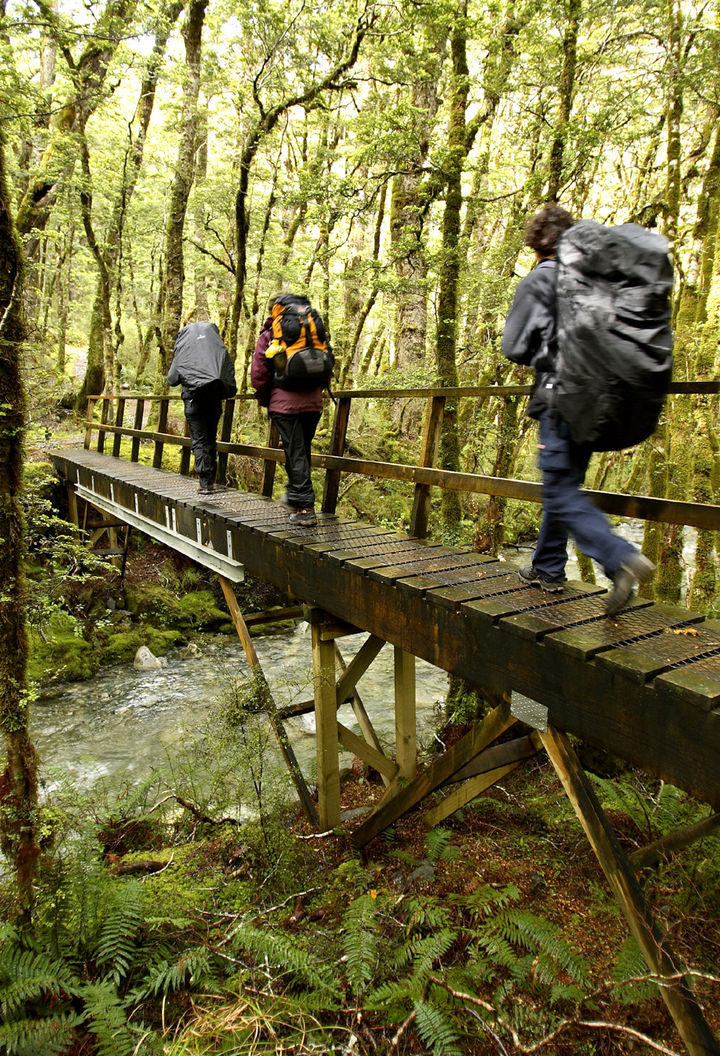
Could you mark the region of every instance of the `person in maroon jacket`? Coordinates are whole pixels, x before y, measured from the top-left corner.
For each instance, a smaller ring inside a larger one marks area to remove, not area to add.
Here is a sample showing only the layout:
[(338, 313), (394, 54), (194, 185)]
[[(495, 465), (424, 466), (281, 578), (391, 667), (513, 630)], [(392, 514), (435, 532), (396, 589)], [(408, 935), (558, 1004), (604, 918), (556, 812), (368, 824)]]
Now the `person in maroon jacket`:
[[(311, 478), (311, 445), (322, 411), (322, 386), (299, 390), (285, 388), (278, 384), (272, 360), (265, 354), (273, 339), (272, 320), (269, 316), (262, 327), (254, 351), (251, 367), (251, 381), (260, 406), (267, 407), (269, 416), (278, 429), (285, 455), (285, 465), (288, 481), (284, 502), (293, 509), (289, 519), (294, 523), (306, 527), (316, 526), (315, 496)], [(277, 299), (272, 298), (269, 305), (270, 310)]]

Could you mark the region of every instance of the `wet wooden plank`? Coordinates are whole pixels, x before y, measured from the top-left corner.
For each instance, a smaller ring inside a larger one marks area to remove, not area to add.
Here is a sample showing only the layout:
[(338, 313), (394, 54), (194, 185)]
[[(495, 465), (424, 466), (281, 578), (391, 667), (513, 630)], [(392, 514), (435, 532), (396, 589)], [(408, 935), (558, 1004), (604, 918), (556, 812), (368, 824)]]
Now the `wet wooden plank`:
[(676, 665), (712, 654), (720, 654), (720, 635), (706, 629), (701, 623), (690, 627), (668, 628), (654, 638), (599, 654), (595, 660), (598, 664), (636, 682), (647, 682)]
[(566, 655), (571, 655), (586, 661), (591, 659), (601, 652), (662, 633), (667, 627), (702, 621), (702, 617), (683, 608), (666, 605), (656, 605), (646, 609), (634, 609), (624, 611), (614, 618), (606, 618), (600, 622), (550, 634), (544, 640), (546, 646)]
[[(599, 588), (600, 593), (578, 597), (574, 595), (563, 596), (557, 605), (519, 612), (502, 620), (501, 625), (503, 630), (532, 641), (539, 641), (547, 634), (568, 628), (575, 627), (605, 619), (604, 607), (606, 592)], [(649, 599), (636, 599), (627, 606), (626, 611), (649, 607), (652, 603)]]
[(472, 581), (465, 585), (442, 587), (431, 591), (429, 595), (434, 604), (452, 611), (459, 611), (461, 605), (468, 601), (485, 596), (486, 592), (486, 581), (493, 580), (501, 580), (507, 590), (512, 589), (512, 585), (517, 585), (518, 581), (516, 574), (505, 563), (497, 562), (489, 562), (483, 569), (479, 569)]
[(477, 601), (470, 601), (463, 607), (476, 612), (480, 618), (494, 624), (516, 613), (537, 614), (546, 611), (563, 611), (563, 606), (574, 600), (586, 599), (588, 595), (605, 595), (604, 589), (591, 585), (578, 582), (567, 584), (563, 593), (547, 593), (529, 586), (509, 591), (489, 600)]
[[(667, 671), (655, 679), (654, 687), (659, 697), (668, 699), (678, 705), (689, 704), (706, 712), (711, 712), (720, 709), (720, 656), (714, 655)], [(712, 621), (716, 626), (718, 621)]]

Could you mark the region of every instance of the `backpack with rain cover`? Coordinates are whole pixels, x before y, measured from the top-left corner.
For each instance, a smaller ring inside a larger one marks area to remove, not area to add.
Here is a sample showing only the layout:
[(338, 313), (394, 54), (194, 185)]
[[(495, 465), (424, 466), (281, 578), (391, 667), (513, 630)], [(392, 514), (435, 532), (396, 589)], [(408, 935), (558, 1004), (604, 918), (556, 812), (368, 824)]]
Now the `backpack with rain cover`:
[(564, 233), (557, 246), (557, 340), (556, 379), (552, 388), (551, 407), (568, 425), (573, 442), (590, 445), (595, 451), (622, 450), (647, 438), (656, 429), (671, 379), (673, 341), (670, 326), (673, 273), (666, 239), (634, 223), (609, 228), (592, 220), (580, 221)]
[(275, 372), (274, 385), (291, 390), (303, 390), (319, 387), (328, 387), (334, 366), (335, 360), (328, 341), (324, 324), (320, 315), (304, 296), (286, 295), (276, 300), (271, 311), (273, 340), (266, 351), (266, 356), (272, 360)]

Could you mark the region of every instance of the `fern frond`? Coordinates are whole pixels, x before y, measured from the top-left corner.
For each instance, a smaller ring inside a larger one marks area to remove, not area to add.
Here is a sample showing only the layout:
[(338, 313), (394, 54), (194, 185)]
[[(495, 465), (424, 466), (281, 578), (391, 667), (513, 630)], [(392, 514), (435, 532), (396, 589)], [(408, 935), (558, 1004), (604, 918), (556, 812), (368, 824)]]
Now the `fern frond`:
[(423, 1042), (432, 1049), (433, 1056), (461, 1056), (461, 1051), (457, 1046), (458, 1037), (446, 1015), (437, 1007), (426, 1002), (416, 1002), (414, 1007), (416, 1015), (416, 1025)]
[(408, 899), (406, 903), (406, 916), (405, 929), (409, 933), (424, 929), (432, 930), (448, 926), (450, 916), (448, 908), (429, 897), (421, 899), (415, 898)]
[(24, 1019), (6, 1023), (0, 1025), (0, 1050), (10, 1056), (55, 1056), (67, 1050), (72, 1038), (74, 1028), (82, 1022), (81, 1017), (74, 1014), (58, 1014), (42, 1018)]
[(200, 948), (195, 950), (187, 951), (179, 958), (171, 962), (165, 961), (160, 963), (147, 982), (147, 992), (158, 996), (187, 987), (197, 988), (202, 986), (207, 990), (219, 989), (215, 983), (209, 950)]
[(256, 928), (244, 922), (236, 930), (233, 937), (235, 946), (244, 949), (280, 969), (282, 973), (289, 972), (303, 980), (307, 985), (336, 994), (339, 1001), (340, 994), (337, 982), (329, 967), (314, 960), (308, 950), (295, 943), (289, 936), (268, 930)]
[(429, 831), (426, 837), (425, 842), (426, 854), (429, 861), (444, 861), (448, 862), (457, 860), (459, 853), (459, 849), (451, 845), (452, 834), (449, 830), (441, 828), (434, 828)]
[(98, 937), (95, 958), (98, 967), (105, 970), (105, 977), (113, 980), (117, 986), (128, 974), (137, 956), (137, 935), (143, 922), (143, 891), (139, 882), (126, 884), (117, 894), (115, 899), (108, 909)]
[(492, 913), (505, 908), (519, 899), (519, 890), (515, 885), (511, 884), (501, 889), (496, 889), (487, 885), (482, 885), (468, 895), (456, 896), (454, 900), (476, 920), (486, 918)]
[(96, 1038), (98, 1056), (133, 1056), (138, 1043), (136, 1032), (128, 1024), (126, 1012), (114, 986), (108, 979), (102, 982), (85, 985), (82, 989), (82, 997), (84, 1002), (86, 1026)]
[(366, 893), (354, 900), (348, 908), (343, 918), (344, 929), (343, 940), (343, 949), (345, 958), (347, 979), (354, 991), (358, 991), (366, 986), (373, 976), (377, 962), (377, 909), (375, 900)]
[(654, 981), (648, 977), (649, 971), (647, 964), (637, 943), (632, 935), (628, 935), (619, 953), (612, 971), (612, 977), (614, 984), (613, 991), (615, 995), (623, 1004), (628, 1005), (653, 997), (657, 994), (657, 987)]
[(443, 929), (423, 939), (418, 945), (413, 960), (413, 974), (418, 978), (425, 978), (432, 970), (435, 963), (441, 959), (452, 945), (457, 936), (456, 932), (449, 929)]
[(421, 997), (424, 982), (414, 988), (412, 979), (405, 978), (386, 982), (375, 988), (366, 995), (365, 1006), (368, 1010), (382, 1012), (389, 1016), (395, 1013), (395, 1018), (403, 1018), (407, 1013), (408, 1004)]

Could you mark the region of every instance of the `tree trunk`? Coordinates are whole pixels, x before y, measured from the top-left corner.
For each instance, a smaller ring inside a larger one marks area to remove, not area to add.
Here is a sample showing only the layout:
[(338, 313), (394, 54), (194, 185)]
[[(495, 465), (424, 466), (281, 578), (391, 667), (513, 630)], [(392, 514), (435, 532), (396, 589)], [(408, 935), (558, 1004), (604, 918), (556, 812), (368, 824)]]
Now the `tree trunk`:
[[(441, 33), (428, 45), (428, 62), (423, 66), (424, 78), (413, 82), (411, 99), (412, 113), (417, 124), (415, 153), (401, 161), (403, 169), (393, 180), (390, 213), (390, 239), (395, 271), (398, 281), (395, 338), (396, 365), (400, 371), (424, 366), (427, 336), (427, 265), (423, 235), (424, 223), (429, 203), (425, 190), (423, 171), (428, 156), (431, 133), (439, 105), (438, 84), (447, 46), (446, 33)], [(425, 36), (429, 36), (432, 30), (425, 26)]]
[(193, 0), (188, 9), (183, 29), (186, 59), (186, 84), (184, 94), (180, 141), (169, 205), (165, 233), (165, 276), (161, 291), (160, 340), (156, 392), (167, 392), (166, 376), (171, 361), (175, 338), (182, 324), (184, 277), (183, 235), (188, 203), (194, 176), (194, 161), (198, 129), (198, 113), (197, 104), (199, 95), (202, 36), (207, 0)]
[(0, 132), (0, 580), (3, 585), (0, 600), (0, 719), (6, 744), (7, 762), (0, 780), (0, 844), (15, 866), (21, 919), (29, 920), (33, 906), (33, 881), (40, 851), (37, 840), (37, 756), (29, 734), (29, 701), (27, 679), (27, 640), (24, 571), (25, 526), (19, 498), (22, 482), (24, 433), (26, 409), (19, 350), (23, 339), (21, 258), (10, 210), (10, 197), (5, 170), (3, 137)]
[[(180, 1), (173, 0), (161, 14), (154, 45), (142, 83), (137, 108), (137, 131), (133, 134), (131, 130), (120, 182), (103, 247), (96, 246), (95, 251), (98, 275), (92, 318), (97, 325), (91, 326), (88, 347), (86, 373), (76, 401), (76, 408), (81, 415), (85, 413), (88, 396), (102, 393), (106, 387), (112, 391), (115, 366), (115, 344), (120, 345), (123, 339), (118, 313), (116, 313), (116, 342), (113, 341), (111, 296), (113, 286), (117, 289), (120, 280), (118, 270), (126, 213), (136, 186), (142, 163), (147, 133), (154, 106), (156, 87), (170, 31), (183, 7)], [(89, 161), (85, 178), (89, 183)], [(86, 220), (92, 227), (92, 218), (90, 214)]]
[(582, 0), (567, 0), (566, 23), (563, 45), (563, 58), (559, 88), (560, 94), (560, 106), (555, 135), (550, 155), (547, 197), (548, 201), (556, 201), (560, 190), (563, 174), (563, 159), (569, 119), (572, 111), (574, 87), (577, 63), (577, 54), (578, 34), (582, 9)]

